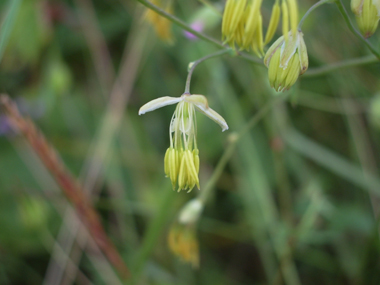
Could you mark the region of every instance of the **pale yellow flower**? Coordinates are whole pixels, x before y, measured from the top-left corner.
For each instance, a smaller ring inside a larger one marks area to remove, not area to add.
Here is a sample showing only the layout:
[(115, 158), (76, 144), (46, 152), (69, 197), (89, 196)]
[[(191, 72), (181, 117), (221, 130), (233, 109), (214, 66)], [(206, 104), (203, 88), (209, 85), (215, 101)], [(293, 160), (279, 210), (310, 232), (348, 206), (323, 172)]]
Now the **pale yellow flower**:
[(223, 131), (228, 129), (228, 125), (220, 115), (208, 106), (207, 98), (202, 95), (196, 95), (184, 94), (180, 97), (162, 97), (151, 101), (140, 108), (139, 115), (149, 112), (167, 105), (178, 104), (172, 118), (169, 129), (170, 145), (166, 152), (164, 160), (165, 172), (166, 176), (170, 178), (174, 190), (178, 183), (178, 191), (183, 190), (191, 191), (195, 185), (200, 188), (198, 175), (199, 173), (199, 151), (197, 147), (196, 134), (196, 121), (195, 108), (213, 120), (221, 126)]

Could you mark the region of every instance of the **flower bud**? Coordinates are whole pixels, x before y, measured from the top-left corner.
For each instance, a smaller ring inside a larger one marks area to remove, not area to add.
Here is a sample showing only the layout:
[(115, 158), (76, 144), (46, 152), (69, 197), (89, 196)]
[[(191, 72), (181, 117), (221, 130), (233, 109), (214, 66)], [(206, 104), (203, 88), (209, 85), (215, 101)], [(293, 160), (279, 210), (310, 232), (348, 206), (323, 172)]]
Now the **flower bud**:
[(351, 0), (351, 9), (356, 16), (356, 20), (360, 31), (365, 38), (367, 38), (373, 35), (377, 28), (380, 17), (380, 0)]
[(271, 87), (273, 87), (277, 92), (287, 90), (295, 83), (299, 76), (303, 74), (308, 69), (308, 58), (307, 51), (302, 32), (297, 31), (294, 37), (290, 31), (287, 40), (282, 36), (269, 48), (265, 56), (264, 61), (265, 64), (268, 68), (268, 74)]

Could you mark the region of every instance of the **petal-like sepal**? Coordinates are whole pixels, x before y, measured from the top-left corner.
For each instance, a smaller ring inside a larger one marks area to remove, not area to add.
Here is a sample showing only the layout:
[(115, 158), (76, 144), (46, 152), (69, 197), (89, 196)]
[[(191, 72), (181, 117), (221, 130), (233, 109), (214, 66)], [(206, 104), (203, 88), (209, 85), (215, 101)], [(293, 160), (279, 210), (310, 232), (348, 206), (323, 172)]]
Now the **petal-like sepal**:
[(264, 64), (268, 67), (269, 67), (269, 63), (272, 57), (277, 50), (277, 49), (281, 47), (284, 41), (284, 36), (281, 36), (273, 43), (266, 53), (265, 57), (264, 58)]
[(144, 113), (149, 112), (165, 106), (175, 104), (183, 100), (181, 97), (174, 97), (164, 96), (166, 97), (161, 97), (153, 100), (147, 103), (141, 107), (139, 111), (139, 115), (146, 114)]
[(289, 61), (292, 58), (296, 51), (298, 47), (298, 43), (299, 33), (297, 33), (294, 37), (293, 34), (290, 32), (289, 31), (288, 38), (288, 39), (285, 44), (282, 45), (281, 49), (280, 67), (284, 69), (287, 68)]
[(299, 36), (299, 42), (298, 51), (301, 68), (300, 75), (301, 75), (306, 72), (306, 71), (308, 68), (308, 63), (309, 65), (307, 50), (306, 45), (304, 41), (303, 36)]
[(351, 9), (354, 13), (354, 14), (358, 15), (362, 12), (363, 4), (364, 0), (351, 0)]
[(189, 96), (186, 96), (184, 99), (186, 102), (194, 104), (195, 107), (201, 112), (220, 125), (222, 129), (222, 131), (228, 130), (228, 126), (224, 118), (215, 111), (208, 106), (208, 102), (205, 96), (201, 95), (193, 95)]

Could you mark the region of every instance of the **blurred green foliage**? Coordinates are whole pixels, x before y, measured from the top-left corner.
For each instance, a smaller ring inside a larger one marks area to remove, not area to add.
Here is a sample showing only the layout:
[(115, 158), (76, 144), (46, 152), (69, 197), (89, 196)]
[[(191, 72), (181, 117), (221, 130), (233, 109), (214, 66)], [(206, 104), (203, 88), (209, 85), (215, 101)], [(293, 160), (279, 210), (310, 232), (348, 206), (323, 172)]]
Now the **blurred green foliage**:
[[(224, 56), (201, 63), (195, 70), (191, 87), (192, 93), (205, 95), (212, 107), (225, 118), (231, 129), (223, 134), (217, 125), (201, 114), (197, 116), (201, 169), (200, 173), (201, 191), (209, 179), (228, 144), (229, 135), (238, 131), (268, 102), (283, 97), (238, 143), (234, 154), (216, 183), (198, 225), (200, 252), (200, 269), (193, 269), (171, 253), (166, 243), (167, 234), (181, 207), (198, 193), (197, 189), (189, 194), (172, 192), (169, 179), (164, 177), (163, 158), (169, 143), (169, 122), (175, 107), (170, 106), (139, 117), (136, 112), (144, 103), (161, 96), (180, 96), (184, 90), (188, 63), (215, 51), (215, 47), (205, 41), (189, 39), (179, 27), (173, 25), (174, 44), (169, 45), (159, 40), (153, 30), (144, 20), (145, 7), (133, 0), (81, 1), (8, 0), (0, 2), (0, 92), (9, 94), (17, 103), (21, 112), (32, 119), (55, 148), (70, 171), (83, 182), (96, 144), (105, 140), (100, 129), (110, 111), (107, 104), (117, 82), (127, 82), (123, 93), (129, 100), (123, 110), (120, 127), (116, 123), (112, 134), (93, 186), (100, 197), (93, 200), (105, 227), (139, 284), (380, 284), (379, 212), (380, 200), (379, 156), (380, 146), (379, 63), (341, 69), (315, 77), (304, 75), (285, 96), (277, 94), (269, 87), (266, 68), (237, 57)], [(28, 144), (11, 129), (4, 115), (0, 116), (0, 284), (39, 284), (46, 280), (50, 260), (55, 260), (53, 243), (58, 237), (67, 200)], [(369, 51), (348, 29), (334, 4), (326, 4), (311, 14), (304, 24), (303, 30), (311, 68), (368, 55)], [(175, 1), (173, 13), (190, 25), (194, 21), (205, 21), (204, 33), (219, 40), (221, 17), (212, 8), (221, 12), (225, 1), (193, 1)], [(78, 261), (79, 274), (73, 275), (77, 284), (113, 284), (107, 273), (98, 268), (89, 249)], [(107, 67), (107, 48), (110, 56), (110, 64), (118, 75), (127, 61), (126, 72), (118, 80)], [(73, 283), (69, 270), (64, 270), (57, 284)], [(380, 49), (380, 35), (378, 30), (370, 40), (376, 48)], [(301, 15), (316, 1), (299, 2)], [(268, 16), (273, 1), (264, 1), (264, 17)], [(81, 250), (76, 247), (66, 256)]]

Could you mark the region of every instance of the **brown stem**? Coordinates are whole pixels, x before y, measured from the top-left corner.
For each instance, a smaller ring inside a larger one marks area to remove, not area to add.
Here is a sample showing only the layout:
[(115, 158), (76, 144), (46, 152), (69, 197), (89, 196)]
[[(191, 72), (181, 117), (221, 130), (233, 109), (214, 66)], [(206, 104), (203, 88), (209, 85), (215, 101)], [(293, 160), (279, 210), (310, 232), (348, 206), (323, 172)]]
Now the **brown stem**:
[(73, 204), (78, 215), (93, 237), (96, 243), (106, 256), (110, 262), (124, 279), (129, 276), (129, 271), (114, 245), (108, 237), (100, 221), (100, 217), (92, 206), (89, 200), (84, 194), (85, 192), (73, 176), (67, 169), (52, 146), (46, 140), (42, 133), (39, 131), (31, 120), (23, 118), (19, 112), (14, 102), (6, 95), (0, 95), (0, 105), (4, 110), (11, 125), (14, 129), (22, 134), (27, 140), (33, 149), (58, 183), (69, 200)]

